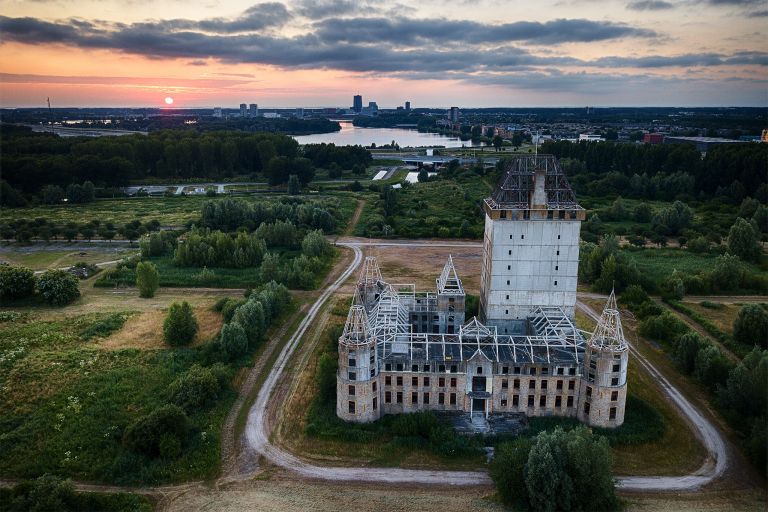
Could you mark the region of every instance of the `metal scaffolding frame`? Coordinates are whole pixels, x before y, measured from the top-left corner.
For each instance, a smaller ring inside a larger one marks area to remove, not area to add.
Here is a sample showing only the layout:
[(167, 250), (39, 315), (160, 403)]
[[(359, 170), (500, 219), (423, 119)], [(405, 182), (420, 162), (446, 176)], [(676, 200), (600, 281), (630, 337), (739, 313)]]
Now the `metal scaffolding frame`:
[(624, 335), (614, 290), (612, 290), (595, 328), (588, 342), (590, 346), (602, 351), (617, 352), (624, 352), (629, 348)]
[(486, 204), (492, 209), (519, 210), (531, 209), (531, 196), (534, 191), (534, 175), (537, 170), (544, 170), (546, 175), (545, 188), (547, 196), (547, 210), (584, 210), (576, 201), (575, 195), (571, 186), (557, 160), (553, 155), (526, 155), (516, 157), (510, 161), (504, 174), (500, 179), (496, 188), (490, 197), (485, 199)]

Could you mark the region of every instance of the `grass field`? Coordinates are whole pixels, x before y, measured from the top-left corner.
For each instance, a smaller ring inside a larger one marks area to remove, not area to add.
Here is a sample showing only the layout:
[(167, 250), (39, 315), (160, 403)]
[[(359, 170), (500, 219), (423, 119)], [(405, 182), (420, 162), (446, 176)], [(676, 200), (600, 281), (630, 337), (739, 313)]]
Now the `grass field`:
[(121, 483), (160, 483), (212, 477), (217, 473), (219, 458), (218, 431), (235, 394), (230, 388), (212, 407), (197, 410), (190, 414), (194, 431), (177, 459), (150, 459), (127, 450), (121, 442), (122, 432), (133, 420), (166, 402), (168, 385), (196, 361), (196, 350), (191, 348), (144, 350), (116, 347), (106, 350), (97, 337), (84, 342), (81, 333), (94, 323), (104, 319), (104, 313), (71, 316), (52, 319), (45, 314), (32, 313), (16, 321), (0, 324), (0, 387), (0, 475), (32, 478), (47, 473), (55, 473), (75, 479)]
[(6, 244), (0, 245), (0, 261), (5, 261), (13, 265), (25, 266), (34, 270), (44, 270), (50, 268), (68, 267), (78, 262), (84, 262), (93, 264), (108, 261), (117, 260), (138, 253), (138, 249), (129, 247), (124, 244), (114, 244), (54, 243), (43, 245), (44, 244), (26, 245)]
[(722, 331), (730, 335), (733, 335), (733, 323), (737, 316), (742, 304), (734, 304), (718, 303), (716, 308), (706, 307), (700, 303), (684, 302), (684, 305), (698, 313), (706, 318)]

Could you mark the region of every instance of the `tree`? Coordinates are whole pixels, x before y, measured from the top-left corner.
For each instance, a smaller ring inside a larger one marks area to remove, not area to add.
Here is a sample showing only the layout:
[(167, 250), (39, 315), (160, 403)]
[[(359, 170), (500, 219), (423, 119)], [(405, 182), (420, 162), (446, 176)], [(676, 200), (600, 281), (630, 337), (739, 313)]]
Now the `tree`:
[(70, 480), (65, 480), (57, 476), (46, 474), (30, 482), (24, 482), (14, 488), (15, 498), (12, 503), (6, 503), (11, 511), (55, 512), (64, 512), (77, 510), (76, 495), (74, 485)]
[(76, 300), (80, 295), (77, 278), (73, 275), (63, 270), (47, 270), (37, 279), (37, 287), (38, 291), (45, 301), (51, 305), (58, 306), (64, 306)]
[(515, 150), (519, 148), (522, 144), (523, 140), (522, 136), (519, 132), (515, 132), (512, 137), (511, 140), (512, 145), (515, 149)]
[(495, 135), (492, 140), (492, 143), (494, 147), (496, 152), (500, 151), (503, 144), (503, 140), (501, 136), (497, 135)]
[(172, 403), (191, 413), (216, 399), (220, 391), (220, 384), (214, 372), (209, 368), (204, 368), (196, 364), (189, 368), (186, 372), (174, 380), (168, 387), (169, 396)]
[(306, 234), (302, 241), (302, 253), (310, 257), (316, 257), (321, 258), (329, 256), (333, 253), (333, 249), (331, 245), (323, 235), (322, 230), (313, 230)]
[(684, 284), (679, 272), (675, 269), (661, 284), (661, 289), (662, 295), (665, 299), (680, 300), (684, 297), (685, 291)]
[(136, 283), (140, 293), (140, 297), (145, 298), (149, 298), (154, 297), (156, 291), (159, 285), (159, 273), (156, 266), (152, 263), (142, 261), (137, 264), (136, 271)]
[(300, 183), (297, 175), (293, 174), (289, 176), (287, 187), (287, 193), (290, 195), (299, 195), (301, 192), (301, 183)]
[(733, 335), (736, 340), (747, 345), (758, 345), (763, 348), (768, 348), (768, 313), (764, 308), (757, 304), (747, 304), (742, 307), (733, 323)]
[(680, 336), (674, 346), (673, 357), (677, 365), (687, 374), (694, 373), (696, 357), (698, 353), (707, 343), (698, 333), (690, 332)]
[(760, 253), (759, 239), (759, 235), (754, 227), (749, 222), (742, 218), (738, 218), (730, 229), (728, 237), (728, 251), (745, 261), (752, 261), (757, 259)]
[(237, 308), (232, 318), (232, 322), (240, 324), (245, 332), (248, 342), (250, 348), (255, 348), (262, 339), (266, 329), (265, 314), (262, 304), (257, 299), (250, 299)]
[(615, 221), (624, 220), (628, 214), (622, 198), (623, 197), (619, 196), (613, 202), (609, 212), (610, 218)]
[(429, 175), (426, 169), (422, 168), (418, 173), (417, 178), (418, 182), (425, 182), (429, 181)]
[(31, 269), (24, 267), (14, 267), (3, 263), (0, 267), (0, 299), (7, 300), (12, 300), (30, 297), (34, 294), (35, 288), (35, 278), (34, 273)]
[(180, 303), (175, 302), (170, 305), (168, 312), (163, 325), (163, 333), (165, 342), (170, 345), (175, 346), (187, 345), (192, 342), (198, 331), (198, 324), (191, 306), (188, 302), (184, 301)]
[(490, 475), (504, 504), (512, 506), (516, 509), (525, 509), (528, 505), (528, 493), (525, 480), (525, 469), (533, 441), (527, 438), (519, 438), (511, 442), (503, 443), (497, 447), (489, 469)]
[(652, 217), (652, 209), (648, 204), (644, 203), (640, 203), (634, 208), (633, 215), (636, 222), (645, 223), (650, 222)]
[(730, 366), (728, 362), (717, 347), (712, 345), (708, 345), (697, 352), (695, 363), (694, 374), (699, 381), (711, 391), (715, 391), (719, 385), (724, 384), (729, 374)]
[(226, 361), (232, 361), (245, 354), (248, 349), (248, 339), (244, 329), (239, 323), (231, 322), (223, 326), (220, 335), (218, 343), (222, 357)]
[(151, 457), (156, 457), (161, 454), (161, 443), (166, 440), (175, 438), (179, 444), (183, 443), (186, 439), (190, 430), (190, 422), (183, 410), (179, 406), (172, 404), (166, 404), (139, 418), (133, 423), (127, 427), (123, 435), (123, 444), (132, 451), (142, 453)]
[(66, 195), (64, 190), (60, 187), (56, 185), (50, 185), (50, 184), (43, 187), (40, 194), (42, 204), (56, 205), (61, 203)]
[(752, 218), (752, 222), (758, 231), (762, 233), (768, 233), (768, 207), (764, 205), (760, 205), (756, 210)]

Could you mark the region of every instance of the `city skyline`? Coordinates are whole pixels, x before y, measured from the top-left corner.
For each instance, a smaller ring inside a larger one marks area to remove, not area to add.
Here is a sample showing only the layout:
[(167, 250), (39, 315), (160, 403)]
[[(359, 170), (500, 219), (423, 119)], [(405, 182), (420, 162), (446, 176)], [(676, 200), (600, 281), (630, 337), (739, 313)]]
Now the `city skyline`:
[(381, 108), (393, 108), (408, 99), (420, 107), (447, 108), (455, 104), (463, 107), (618, 106), (765, 106), (768, 102), (768, 46), (765, 42), (767, 11), (763, 2), (752, 0), (711, 0), (695, 4), (686, 0), (555, 0), (532, 6), (506, 2), (427, 1), (415, 9), (396, 2), (234, 2), (185, 5), (176, 0), (152, 3), (139, 0), (124, 6), (113, 0), (48, 1), (24, 2), (13, 0), (0, 3), (0, 31), (3, 35), (0, 71), (0, 101), (3, 107), (42, 107), (49, 96), (54, 107), (162, 107), (170, 96), (175, 108), (236, 108), (243, 100), (274, 108), (347, 106), (354, 92), (377, 101)]

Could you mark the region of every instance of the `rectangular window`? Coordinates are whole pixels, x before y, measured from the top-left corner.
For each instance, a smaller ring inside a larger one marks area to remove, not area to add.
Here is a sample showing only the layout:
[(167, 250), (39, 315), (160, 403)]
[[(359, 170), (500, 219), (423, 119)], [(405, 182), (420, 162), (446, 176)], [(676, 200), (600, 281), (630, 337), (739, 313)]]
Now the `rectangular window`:
[(396, 370), (399, 371), (403, 371), (404, 368), (403, 363), (397, 363), (396, 366)]
[(541, 388), (542, 390), (546, 390), (547, 389), (548, 381), (546, 380), (542, 380), (541, 383)]
[(349, 386), (348, 387), (348, 393), (350, 396), (354, 396), (355, 394), (355, 386), (351, 385)]
[(414, 372), (418, 372), (419, 370), (418, 371), (418, 366), (417, 364), (413, 364), (412, 367), (411, 371)]
[(508, 270), (511, 270), (511, 265), (508, 265)]
[(549, 367), (547, 366), (543, 366), (541, 369), (541, 375), (548, 375), (549, 373)]
[(356, 365), (356, 359), (352, 358), (351, 357), (348, 361), (348, 365), (351, 367), (355, 367)]
[(391, 376), (385, 376), (385, 385), (387, 386), (391, 386)]
[(506, 408), (508, 404), (506, 399), (501, 399), (500, 403), (501, 407), (502, 407)]
[(372, 391), (376, 392), (377, 390), (377, 383), (375, 380), (372, 385)]
[(503, 368), (502, 366), (502, 374), (506, 375), (507, 374), (509, 373), (509, 368), (508, 366), (504, 366)]
[(392, 366), (391, 363), (386, 363), (385, 366), (385, 371), (390, 371), (392, 370)]
[(570, 390), (574, 390), (575, 388), (575, 381), (571, 380), (568, 384), (568, 389)]
[(423, 396), (423, 403), (425, 404), (429, 404), (430, 402), (430, 394), (428, 393), (424, 393)]
[(539, 405), (541, 407), (546, 407), (546, 396), (540, 396)]
[(353, 381), (357, 380), (356, 379), (356, 373), (354, 372), (348, 372), (348, 380)]
[(428, 377), (424, 377), (423, 382), (424, 380), (424, 386), (430, 386), (430, 378)]
[(458, 368), (457, 365), (451, 365), (450, 373), (456, 373), (458, 372)]
[(385, 403), (391, 403), (391, 393), (392, 392), (389, 391), (385, 392)]
[(412, 392), (411, 395), (411, 403), (413, 404), (417, 404), (418, 402), (418, 393), (414, 392)]
[(422, 371), (425, 372), (430, 372), (430, 365), (423, 365)]
[(532, 375), (536, 375), (536, 369), (535, 367), (531, 367), (529, 370), (529, 374)]
[(402, 376), (398, 376), (397, 378), (396, 376), (396, 385), (398, 386), (402, 386), (403, 384), (403, 378)]
[(589, 402), (585, 402), (584, 405), (584, 413), (587, 415), (589, 415), (590, 411), (590, 404)]
[(507, 389), (508, 387), (508, 380), (506, 379), (502, 379), (501, 384), (502, 389)]
[(573, 376), (576, 375), (576, 368), (569, 368), (569, 375)]
[(511, 252), (513, 251), (509, 250), (508, 252), (508, 256), (509, 254), (511, 257)]
[(560, 255), (560, 251), (558, 249), (556, 252), (556, 255), (560, 256), (558, 255)]
[(451, 393), (449, 398), (450, 402), (450, 405), (456, 405), (456, 393)]
[(450, 381), (450, 387), (455, 388), (457, 385), (457, 379), (455, 378), (451, 378)]
[(555, 399), (555, 407), (557, 408), (561, 408), (562, 406), (562, 399), (560, 396), (556, 396)]
[(528, 407), (533, 407), (534, 405), (534, 395), (528, 395)]
[(513, 368), (513, 373), (516, 374), (520, 374), (521, 372), (521, 368), (516, 366), (516, 367)]
[(353, 401), (349, 401), (348, 404), (348, 411), (350, 414), (354, 414), (355, 412), (355, 402)]
[(444, 373), (446, 370), (446, 366), (444, 365), (439, 365), (439, 372)]
[(439, 387), (445, 387), (445, 378), (441, 377), (438, 379), (438, 383)]
[(558, 281), (556, 279), (554, 282), (554, 286), (557, 286), (558, 285)]
[(513, 401), (512, 403), (513, 407), (518, 407), (519, 405), (519, 395), (513, 395)]
[(560, 367), (559, 366), (557, 373), (559, 375), (564, 375), (564, 368)]
[(567, 407), (573, 407), (574, 396), (568, 396), (567, 399)]
[(375, 375), (375, 368), (371, 368), (370, 371), (370, 376), (372, 379)]
[(611, 385), (613, 386), (617, 386), (619, 383), (619, 379), (617, 378), (612, 378), (611, 381)]
[(556, 384), (556, 389), (558, 390), (562, 390), (563, 388), (563, 382), (562, 380), (558, 380)]
[(508, 285), (510, 285), (510, 280), (507, 280), (506, 283)]
[(504, 219), (507, 218), (507, 211), (505, 210), (501, 210), (500, 213), (500, 218)]
[(614, 364), (612, 368), (612, 371), (615, 372), (619, 372), (620, 370), (620, 364)]
[(555, 267), (555, 271), (558, 271), (559, 270), (559, 266), (557, 264)]
[(398, 404), (404, 403), (403, 402), (403, 393), (401, 392), (397, 392), (396, 396), (396, 400)]
[(529, 389), (535, 389), (536, 387), (536, 381), (532, 379), (530, 380), (529, 381)]
[(412, 386), (418, 386), (418, 378), (416, 377), (412, 377)]
[(520, 387), (520, 380), (518, 379), (514, 379), (513, 384), (513, 388), (515, 389), (519, 389)]
[(586, 395), (587, 397), (591, 397), (592, 395), (592, 389), (589, 385), (586, 389)]
[(441, 392), (441, 393), (438, 394), (438, 404), (440, 405), (444, 405), (445, 402), (444, 397), (445, 399), (445, 394)]
[(611, 394), (611, 401), (617, 401), (618, 399), (618, 391), (613, 391)]
[(373, 410), (376, 410), (377, 408), (377, 399), (378, 398), (374, 397), (372, 402), (373, 408)]
[(521, 239), (524, 239), (524, 235), (521, 235)]
[(613, 407), (609, 409), (609, 419), (611, 420), (615, 420), (616, 418), (616, 409), (617, 408)]

